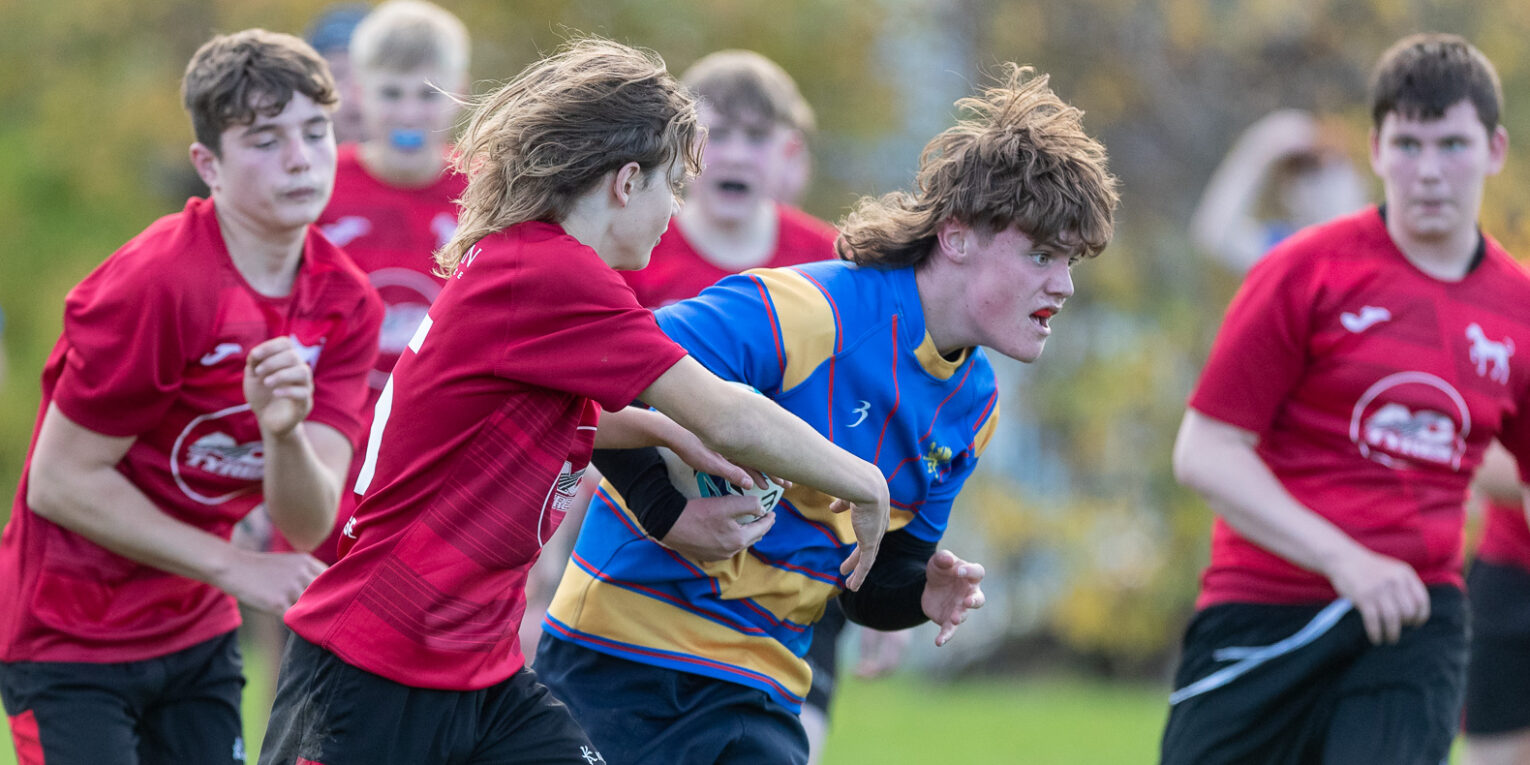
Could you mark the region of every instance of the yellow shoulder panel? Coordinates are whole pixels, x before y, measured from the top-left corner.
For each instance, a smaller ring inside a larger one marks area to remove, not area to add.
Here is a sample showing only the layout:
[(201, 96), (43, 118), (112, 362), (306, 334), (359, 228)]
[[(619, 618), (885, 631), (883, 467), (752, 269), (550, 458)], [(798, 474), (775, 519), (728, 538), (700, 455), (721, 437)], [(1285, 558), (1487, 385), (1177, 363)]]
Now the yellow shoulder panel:
[(804, 381), (825, 361), (833, 355), (837, 333), (834, 314), (826, 298), (810, 281), (799, 273), (788, 269), (759, 269), (745, 272), (762, 280), (768, 292), (779, 322), (786, 361), (781, 390), (789, 390)]

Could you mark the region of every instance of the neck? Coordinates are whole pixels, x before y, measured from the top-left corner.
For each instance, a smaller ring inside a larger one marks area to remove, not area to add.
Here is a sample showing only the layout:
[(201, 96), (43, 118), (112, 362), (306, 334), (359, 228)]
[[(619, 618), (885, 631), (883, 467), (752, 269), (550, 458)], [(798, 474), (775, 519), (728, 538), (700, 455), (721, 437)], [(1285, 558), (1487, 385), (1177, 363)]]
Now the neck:
[(1479, 234), (1475, 227), (1466, 227), (1438, 239), (1419, 239), (1402, 230), (1400, 225), (1395, 219), (1389, 219), (1387, 225), (1389, 236), (1408, 261), (1421, 271), (1443, 281), (1459, 281), (1466, 276), (1475, 256), (1479, 242)]
[(290, 294), (301, 261), (307, 225), (290, 231), (268, 232), (259, 230), (222, 207), (215, 207), (221, 235), (235, 268), (252, 288), (260, 294), (271, 297), (282, 297)]
[(687, 239), (705, 259), (725, 270), (742, 271), (768, 262), (778, 243), (779, 217), (776, 203), (765, 199), (749, 217), (740, 220), (720, 222), (705, 215), (697, 204), (683, 207), (678, 217)]
[(939, 310), (943, 307), (963, 306), (965, 298), (961, 293), (959, 281), (948, 277), (946, 271), (951, 267), (932, 255), (916, 268), (915, 280), (926, 330), (941, 355), (950, 358), (964, 348), (970, 347), (975, 344), (967, 339), (970, 334), (966, 327), (957, 326), (954, 319), (962, 312), (951, 310)]
[(416, 155), (401, 155), (391, 152), (379, 139), (361, 143), (358, 148), (358, 157), (363, 167), (368, 173), (390, 185), (405, 188), (418, 188), (428, 186), (438, 180), (445, 167), (445, 158), (442, 152), (424, 151)]
[(566, 233), (595, 251), (600, 258), (611, 265), (606, 244), (611, 222), (609, 212), (602, 209), (587, 197), (575, 202), (568, 216), (558, 223)]

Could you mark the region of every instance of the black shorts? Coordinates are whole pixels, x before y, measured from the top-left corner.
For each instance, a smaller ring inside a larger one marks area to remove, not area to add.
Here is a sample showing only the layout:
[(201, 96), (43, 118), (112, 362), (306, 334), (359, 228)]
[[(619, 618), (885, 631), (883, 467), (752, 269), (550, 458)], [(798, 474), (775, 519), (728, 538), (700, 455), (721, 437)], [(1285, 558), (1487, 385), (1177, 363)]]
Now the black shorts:
[(1196, 615), (1187, 630), (1161, 750), (1162, 763), (1376, 763), (1436, 765), (1444, 760), (1458, 725), (1467, 661), (1467, 605), (1459, 588), (1430, 587), (1431, 617), (1425, 625), (1405, 629), (1397, 645), (1371, 645), (1359, 615), (1344, 599), (1325, 605), (1295, 606), (1235, 603), (1209, 607)]
[(474, 692), (415, 688), (398, 683), (347, 664), (334, 655), (293, 634), (289, 639), (282, 665), (275, 700), (260, 756), (261, 765), (384, 765), (388, 763), (464, 763), (586, 765), (604, 761), (561, 702), (555, 700), (528, 667), (497, 684)]
[(830, 599), (821, 619), (814, 624), (812, 639), (807, 653), (804, 657), (812, 672), (812, 684), (804, 702), (805, 706), (816, 708), (827, 720), (836, 683), (839, 638), (846, 625), (846, 617), (837, 599)]
[(245, 763), (239, 706), (244, 683), (236, 632), (232, 632), (162, 657), (123, 663), (35, 662), (0, 663), (0, 696), (8, 716), (19, 763), (110, 765), (114, 763)]
[(543, 632), (535, 664), (548, 687), (567, 704), (612, 765), (671, 765), (675, 763), (728, 763), (732, 765), (804, 765), (808, 759), (808, 742), (797, 715), (758, 689), (718, 679), (635, 662), (594, 651)]
[(1516, 566), (1494, 564), (1479, 560), (1473, 564), (1468, 576), (1468, 592), (1472, 605), (1471, 658), (1468, 673), (1465, 712), (1465, 731), (1472, 735), (1491, 735), (1509, 733), (1530, 727), (1530, 573)]

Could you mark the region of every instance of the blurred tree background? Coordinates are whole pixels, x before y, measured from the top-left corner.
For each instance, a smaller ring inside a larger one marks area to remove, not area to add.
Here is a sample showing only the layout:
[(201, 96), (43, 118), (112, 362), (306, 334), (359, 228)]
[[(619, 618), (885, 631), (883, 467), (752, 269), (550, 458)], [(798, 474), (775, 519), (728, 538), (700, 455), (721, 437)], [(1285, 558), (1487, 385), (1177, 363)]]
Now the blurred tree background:
[[(1105, 142), (1124, 187), (1116, 242), (1102, 257), (1076, 270), (1077, 291), (1043, 360), (1032, 367), (1004, 363), (1004, 428), (964, 500), (950, 545), (989, 567), (990, 608), (972, 620), (941, 662), (952, 669), (1064, 657), (1116, 675), (1160, 671), (1190, 611), (1197, 574), (1205, 562), (1209, 513), (1172, 480), (1169, 453), (1183, 405), (1237, 279), (1191, 249), (1184, 229), (1202, 185), (1237, 132), (1274, 107), (1313, 109), (1339, 128), (1352, 157), (1364, 166), (1368, 117), (1363, 101), (1368, 66), (1402, 34), (1431, 29), (1463, 33), (1495, 61), (1504, 80), (1510, 136), (1530, 136), (1530, 67), (1521, 41), (1530, 36), (1530, 4), (1516, 0), (836, 0), (440, 0), (465, 20), (474, 36), (473, 71), (479, 93), (580, 31), (658, 50), (676, 72), (715, 48), (748, 47), (774, 58), (793, 74), (819, 115), (815, 180), (806, 208), (834, 221), (860, 193), (881, 193), (910, 181), (922, 143), (953, 120), (951, 105), (1005, 60), (1029, 63), (1050, 74), (1058, 94), (1087, 111), (1086, 127)], [(58, 333), (64, 292), (121, 243), (201, 190), (185, 156), (191, 133), (178, 101), (178, 80), (188, 57), (210, 34), (257, 26), (299, 34), (322, 5), (293, 0), (0, 0), (0, 300), (11, 373), (0, 388), (0, 487), (13, 494), (36, 415), (39, 370)], [(1490, 185), (1484, 225), (1516, 252), (1530, 252), (1530, 152), (1511, 148), (1509, 168)]]

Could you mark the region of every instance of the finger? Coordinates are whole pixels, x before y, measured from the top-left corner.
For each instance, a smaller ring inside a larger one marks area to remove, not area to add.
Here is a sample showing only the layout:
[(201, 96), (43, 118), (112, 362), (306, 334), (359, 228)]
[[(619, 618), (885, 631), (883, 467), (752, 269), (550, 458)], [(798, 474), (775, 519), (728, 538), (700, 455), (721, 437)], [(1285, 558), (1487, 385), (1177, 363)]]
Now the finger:
[(769, 480), (773, 481), (779, 485), (784, 489), (788, 489), (794, 486), (794, 482), (778, 476), (766, 476)]
[(943, 647), (954, 635), (958, 626), (955, 622), (943, 624), (936, 638), (935, 643), (936, 647)]
[(874, 564), (877, 553), (877, 546), (857, 545), (861, 554), (847, 582), (847, 587), (852, 590), (859, 590), (870, 570)]
[(755, 481), (752, 473), (744, 468), (726, 460), (719, 460), (719, 466), (714, 470), (707, 470), (703, 472), (711, 472), (732, 484), (748, 490), (758, 485)]
[(1378, 610), (1379, 623), (1384, 641), (1389, 644), (1394, 644), (1399, 640), (1402, 622), (1402, 615), (1401, 610), (1396, 602), (1390, 598), (1385, 598), (1382, 602), (1382, 606)]
[(286, 385), (308, 384), (311, 380), (310, 372), (304, 367), (287, 367), (264, 375), (260, 381), (267, 386), (273, 388)]
[(1382, 636), (1379, 621), (1374, 611), (1374, 607), (1367, 606), (1359, 608), (1364, 629), (1368, 639), (1372, 644), (1377, 645), (1382, 644)]
[(834, 513), (843, 513), (854, 509), (855, 505), (847, 500), (835, 498), (831, 503), (829, 509)]
[(960, 575), (975, 584), (983, 580), (986, 575), (986, 571), (982, 565), (977, 563), (964, 563), (963, 567), (963, 571)]
[(1428, 590), (1421, 580), (1415, 576), (1410, 579), (1409, 588), (1414, 605), (1411, 611), (1412, 619), (1411, 624), (1417, 625), (1427, 622), (1431, 613), (1431, 604)]
[(964, 606), (969, 609), (980, 609), (986, 602), (986, 596), (980, 589), (976, 588), (964, 599)]
[(946, 571), (954, 570), (959, 562), (957, 556), (949, 550), (941, 549), (931, 559), (931, 564), (938, 569)]
[(253, 347), (247, 357), (247, 364), (253, 366), (278, 353), (292, 348), (291, 338), (283, 336), (269, 339)]
[(744, 535), (743, 540), (743, 548), (751, 547), (756, 543), (761, 540), (773, 525), (776, 519), (775, 512), (765, 514), (755, 521), (741, 527)]
[(859, 546), (856, 546), (842, 563), (840, 567), (840, 571), (841, 575), (847, 575), (858, 566), (861, 554)]

